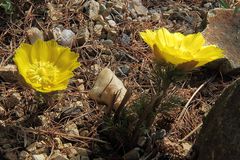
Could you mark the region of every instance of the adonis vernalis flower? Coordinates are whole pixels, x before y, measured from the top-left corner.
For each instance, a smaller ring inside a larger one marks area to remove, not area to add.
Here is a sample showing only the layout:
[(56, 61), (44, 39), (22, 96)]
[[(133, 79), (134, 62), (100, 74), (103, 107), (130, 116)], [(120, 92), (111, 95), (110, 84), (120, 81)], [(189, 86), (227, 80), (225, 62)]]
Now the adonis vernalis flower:
[(222, 55), (223, 50), (214, 45), (204, 46), (205, 40), (201, 33), (194, 34), (184, 35), (180, 33), (170, 33), (166, 28), (161, 28), (157, 30), (147, 30), (143, 32), (140, 32), (140, 35), (143, 39), (152, 49), (156, 59), (162, 61), (173, 64), (178, 68), (184, 70), (191, 70), (194, 68), (205, 65), (207, 63), (224, 57), (223, 53)]
[(72, 71), (80, 65), (80, 64), (77, 60), (79, 56), (77, 53), (71, 52), (69, 48), (58, 45), (54, 40), (47, 41), (43, 41), (39, 39), (34, 44), (30, 45), (31, 44), (22, 43), (16, 51), (16, 53), (14, 57), (14, 61), (16, 64), (20, 73), (28, 84), (37, 91), (46, 93), (49, 92), (66, 89), (68, 84), (69, 79), (74, 75)]

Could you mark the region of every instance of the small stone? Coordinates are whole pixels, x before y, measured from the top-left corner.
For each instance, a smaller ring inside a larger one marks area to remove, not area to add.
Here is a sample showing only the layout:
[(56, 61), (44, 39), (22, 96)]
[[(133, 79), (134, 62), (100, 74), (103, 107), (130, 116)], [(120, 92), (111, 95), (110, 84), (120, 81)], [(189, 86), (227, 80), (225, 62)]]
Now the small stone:
[(109, 39), (105, 40), (104, 41), (103, 39), (102, 44), (109, 47), (113, 45), (113, 41)]
[(71, 148), (72, 147), (72, 143), (65, 143), (63, 146), (66, 148)]
[(18, 73), (16, 65), (9, 65), (11, 64), (4, 66), (0, 66), (0, 76), (4, 81), (9, 82), (14, 82), (18, 81)]
[(35, 142), (31, 144), (25, 149), (29, 152), (33, 152), (36, 151), (37, 147), (37, 142)]
[(90, 34), (88, 29), (85, 25), (84, 27), (81, 27), (78, 32), (77, 37), (77, 42), (81, 44), (79, 45), (82, 45), (86, 42), (88, 41)]
[(147, 138), (145, 136), (141, 136), (140, 138), (139, 136), (138, 143), (137, 141), (138, 146), (142, 147), (146, 144)]
[(113, 20), (108, 20), (108, 24), (112, 27), (116, 27), (117, 25), (115, 21)]
[(76, 149), (79, 155), (82, 156), (88, 156), (88, 153), (90, 153), (90, 151), (84, 148), (77, 147)]
[(68, 134), (79, 136), (79, 132), (76, 124), (74, 123), (70, 123), (66, 125), (65, 130)]
[(63, 148), (63, 144), (60, 138), (56, 137), (55, 139), (54, 137), (55, 145), (56, 145), (58, 149), (62, 149)]
[(97, 20), (99, 13), (100, 7), (99, 3), (94, 0), (91, 0), (89, 6), (89, 18), (93, 20)]
[(126, 91), (127, 91), (123, 84), (121, 80), (119, 80), (116, 76), (110, 69), (106, 68), (104, 68), (100, 73), (98, 76), (94, 86), (90, 91), (89, 94), (90, 97), (100, 103), (103, 103), (111, 107), (113, 100), (114, 97), (117, 93), (118, 95), (118, 96), (114, 104), (114, 108), (117, 109), (125, 95)]
[(156, 12), (151, 15), (151, 20), (154, 21), (159, 21), (161, 18), (161, 14), (160, 14)]
[(29, 159), (30, 155), (27, 151), (21, 151), (19, 155), (19, 159), (21, 160), (25, 160)]
[(76, 38), (76, 34), (71, 30), (67, 29), (64, 29), (62, 32), (60, 37), (59, 44), (62, 44), (60, 45), (71, 47), (73, 44)]
[(63, 13), (59, 11), (61, 10), (57, 9), (57, 7), (53, 5), (53, 4), (49, 2), (47, 5), (49, 12), (48, 10), (48, 14), (53, 21), (59, 20), (59, 19), (63, 17)]
[(34, 27), (30, 27), (32, 28), (28, 29), (26, 33), (27, 33), (27, 36), (31, 44), (35, 43), (35, 41), (39, 39), (44, 40), (43, 33), (43, 31), (40, 31), (38, 28)]
[(107, 20), (112, 20), (112, 16), (110, 15), (109, 15), (104, 18)]
[(47, 116), (43, 115), (38, 115), (38, 119), (40, 120), (41, 125), (45, 126), (46, 125), (49, 123), (49, 118)]
[(139, 151), (141, 149), (137, 148), (135, 148), (126, 153), (123, 157), (124, 160), (139, 160), (140, 156)]
[(122, 77), (123, 76), (127, 76), (129, 74), (130, 68), (128, 65), (123, 65), (117, 68), (117, 70), (116, 75)]
[(72, 147), (73, 148), (67, 148), (66, 152), (67, 152), (69, 158), (71, 158), (75, 157), (78, 153), (76, 149)]
[(87, 130), (83, 130), (82, 132), (81, 130), (79, 134), (82, 136), (88, 136), (89, 135), (89, 131)]
[(94, 27), (94, 31), (99, 37), (101, 35), (103, 27), (104, 26), (100, 24), (96, 24)]
[(44, 154), (38, 154), (32, 155), (33, 160), (44, 160), (48, 157), (47, 156), (44, 152)]
[(6, 111), (4, 107), (3, 106), (2, 107), (0, 103), (0, 117), (5, 116), (6, 115)]
[(125, 45), (129, 45), (131, 40), (130, 36), (126, 35), (128, 34), (123, 33), (121, 38), (121, 42)]
[(213, 3), (207, 2), (209, 3), (205, 3), (204, 6), (204, 7), (208, 9), (213, 7), (212, 4)]
[(132, 5), (135, 10), (139, 16), (145, 15), (145, 17), (148, 13), (148, 9), (142, 5), (142, 4), (141, 0), (132, 0)]
[(66, 155), (63, 154), (58, 152), (54, 152), (52, 156), (51, 155), (51, 160), (69, 160)]
[(190, 144), (186, 142), (185, 142), (181, 144), (183, 148), (184, 152), (184, 154), (186, 157), (192, 147), (192, 144)]

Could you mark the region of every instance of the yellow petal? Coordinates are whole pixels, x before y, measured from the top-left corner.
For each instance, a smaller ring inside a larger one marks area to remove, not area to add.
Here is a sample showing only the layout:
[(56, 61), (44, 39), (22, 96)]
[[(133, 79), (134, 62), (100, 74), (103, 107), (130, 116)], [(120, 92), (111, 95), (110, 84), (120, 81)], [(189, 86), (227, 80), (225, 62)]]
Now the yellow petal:
[(191, 34), (184, 37), (181, 44), (180, 49), (186, 51), (193, 53), (199, 50), (205, 42), (204, 38), (201, 33), (196, 33), (198, 34)]
[(32, 46), (28, 44), (24, 43), (22, 44), (21, 44), (19, 48), (14, 52), (16, 52), (14, 57), (13, 59), (17, 66), (18, 66), (18, 71), (19, 69), (20, 74), (25, 74), (26, 70), (32, 62), (31, 55), (31, 50)]
[(80, 67), (80, 63), (77, 62), (77, 60), (79, 55), (76, 53), (70, 51), (70, 49), (65, 49), (58, 58), (55, 62), (55, 64), (60, 71), (71, 70), (72, 70), (78, 67), (79, 65)]
[(189, 61), (188, 59), (183, 58), (180, 56), (175, 56), (179, 54), (180, 54), (179, 51), (173, 48), (168, 47), (170, 48), (161, 49), (156, 45), (154, 45), (154, 53), (157, 58), (158, 59), (162, 59), (169, 63), (176, 65)]
[(152, 49), (155, 42), (156, 44), (156, 32), (151, 30), (147, 30), (144, 32), (140, 32), (140, 35), (145, 42), (146, 42)]
[(199, 52), (198, 52), (194, 55), (197, 62), (198, 61), (199, 61), (198, 65), (195, 67), (198, 67), (206, 64), (207, 63), (208, 63), (217, 59), (224, 58), (223, 50), (222, 50), (216, 46), (214, 45), (210, 45), (208, 46), (202, 47)]

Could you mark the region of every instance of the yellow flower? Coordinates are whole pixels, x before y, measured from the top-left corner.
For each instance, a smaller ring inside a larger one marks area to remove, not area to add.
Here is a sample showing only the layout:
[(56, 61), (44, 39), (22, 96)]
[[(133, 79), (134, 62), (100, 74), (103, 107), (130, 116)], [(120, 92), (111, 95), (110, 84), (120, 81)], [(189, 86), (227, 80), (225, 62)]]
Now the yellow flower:
[(186, 36), (180, 33), (170, 33), (166, 28), (161, 28), (157, 30), (147, 30), (143, 32), (140, 32), (140, 35), (143, 39), (152, 49), (157, 60), (164, 61), (170, 63), (174, 65), (178, 68), (184, 70), (191, 70), (194, 68), (205, 65), (207, 63), (223, 57), (225, 56), (221, 53), (224, 51), (214, 45), (203, 46), (205, 42), (205, 40), (201, 33), (191, 34)]
[(16, 53), (14, 57), (14, 61), (16, 64), (20, 73), (28, 84), (37, 91), (46, 93), (49, 92), (66, 89), (68, 84), (69, 79), (74, 75), (72, 71), (80, 65), (77, 61), (79, 55), (76, 53), (70, 51), (70, 49), (59, 45), (53, 40), (45, 42), (41, 40), (37, 40), (33, 45), (22, 43), (16, 51)]

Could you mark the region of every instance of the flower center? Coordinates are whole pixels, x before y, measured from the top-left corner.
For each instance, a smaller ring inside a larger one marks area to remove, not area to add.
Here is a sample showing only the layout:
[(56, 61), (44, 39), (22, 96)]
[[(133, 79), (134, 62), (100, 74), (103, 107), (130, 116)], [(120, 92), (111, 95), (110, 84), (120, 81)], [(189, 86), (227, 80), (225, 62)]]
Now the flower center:
[(52, 87), (56, 79), (56, 75), (60, 72), (59, 71), (56, 66), (49, 62), (36, 62), (31, 65), (31, 66), (27, 71), (27, 75), (29, 79), (31, 82), (36, 84), (40, 86), (38, 87), (44, 88), (48, 88)]

